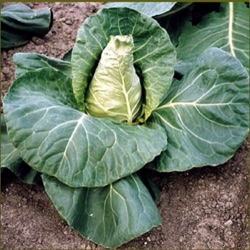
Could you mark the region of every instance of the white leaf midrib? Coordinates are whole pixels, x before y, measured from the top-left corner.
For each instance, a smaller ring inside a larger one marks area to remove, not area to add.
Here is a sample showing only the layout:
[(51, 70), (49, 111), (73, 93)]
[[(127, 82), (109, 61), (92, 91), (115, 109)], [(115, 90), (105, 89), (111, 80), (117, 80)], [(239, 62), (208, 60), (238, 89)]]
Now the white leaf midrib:
[(234, 4), (233, 2), (229, 2), (229, 17), (228, 34), (229, 44), (230, 52), (232, 55), (232, 56), (236, 57), (234, 49), (233, 38), (233, 28), (234, 12)]

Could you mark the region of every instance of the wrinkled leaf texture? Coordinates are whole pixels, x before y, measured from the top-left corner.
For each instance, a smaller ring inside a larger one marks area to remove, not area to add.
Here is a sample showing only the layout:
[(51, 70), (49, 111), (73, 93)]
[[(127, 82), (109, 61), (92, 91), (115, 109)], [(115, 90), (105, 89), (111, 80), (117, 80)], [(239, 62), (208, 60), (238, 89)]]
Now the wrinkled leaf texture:
[(142, 95), (140, 80), (133, 65), (133, 37), (130, 35), (122, 36), (111, 36), (110, 41), (103, 51), (97, 67), (86, 94), (86, 104), (87, 102), (86, 110), (91, 116), (111, 118), (120, 121), (124, 121), (130, 124), (137, 118), (141, 111)]
[(247, 72), (238, 60), (222, 50), (217, 48), (209, 48), (202, 53), (192, 67), (191, 71), (180, 82), (175, 81), (164, 101), (153, 114), (153, 118), (154, 122), (160, 124), (166, 129), (168, 137), (168, 147), (156, 160), (151, 166), (157, 170), (166, 172), (177, 171), (184, 171), (196, 167), (208, 165), (214, 166), (225, 162), (232, 157), (238, 147), (240, 146), (247, 136), (249, 123), (249, 78)]
[(3, 115), (1, 115), (1, 168), (9, 167), (7, 168), (9, 168), (17, 166), (22, 162), (22, 160), (18, 151), (13, 145), (8, 136), (7, 132), (6, 123)]
[(19, 3), (17, 4), (10, 4), (2, 8), (1, 13), (1, 48), (6, 49), (17, 47), (25, 44), (29, 42), (33, 36), (43, 36), (48, 33), (52, 26), (53, 22), (52, 12), (50, 8), (44, 8), (36, 10), (33, 10), (25, 4)]
[(212, 12), (203, 17), (202, 21), (198, 25), (193, 25), (187, 21), (184, 26), (180, 25), (178, 32), (179, 34), (177, 50), (178, 63), (177, 70), (183, 73), (188, 72), (194, 60), (208, 47), (218, 47), (228, 52), (233, 56), (239, 59), (244, 67), (249, 71), (249, 8), (247, 8), (246, 4), (242, 2), (231, 2), (229, 3), (221, 3), (221, 8), (219, 12)]
[(132, 35), (134, 42), (134, 65), (141, 69), (143, 81), (141, 82), (142, 86), (145, 90), (145, 120), (149, 117), (152, 111), (159, 105), (167, 91), (171, 83), (173, 77), (176, 54), (173, 46), (166, 31), (153, 19), (143, 14), (128, 8), (110, 8), (108, 9), (102, 9), (96, 14), (86, 19), (82, 26), (80, 27), (72, 53), (72, 81), (74, 93), (80, 110), (85, 110), (84, 99), (84, 95), (86, 94), (87, 88), (93, 76), (96, 65), (103, 50), (106, 46), (111, 36), (120, 35)]
[(104, 187), (94, 188), (72, 188), (62, 183), (55, 178), (47, 175), (42, 176), (45, 189), (50, 198), (61, 216), (66, 220), (68, 224), (80, 233), (84, 237), (96, 243), (109, 248), (115, 248), (132, 239), (137, 237), (155, 227), (161, 223), (160, 215), (155, 204), (146, 188), (138, 176), (134, 174)]
[(24, 182), (28, 184), (35, 184), (39, 182), (40, 180), (40, 174), (32, 169), (27, 165), (24, 163), (18, 151), (13, 145), (9, 138), (7, 131), (5, 120), (3, 115), (1, 115), (1, 168), (2, 178), (4, 178), (4, 170), (7, 169), (9, 170), (17, 176)]
[(15, 63), (16, 67), (15, 74), (15, 78), (17, 78), (21, 75), (28, 72), (35, 71), (41, 69), (53, 69), (57, 71), (59, 71), (63, 74), (68, 77), (71, 77), (71, 71), (72, 71), (70, 62), (50, 57), (37, 53), (15, 53), (13, 56), (13, 62)]
[[(49, 68), (42, 69), (33, 71), (22, 74), (14, 82), (4, 100), (4, 111), (9, 135), (14, 145), (19, 151), (22, 158), (34, 169), (56, 177), (64, 183), (74, 187), (85, 186), (104, 186), (141, 169), (147, 162), (151, 161), (165, 149), (167, 144), (167, 138), (164, 130), (160, 125), (150, 123), (144, 126), (123, 124), (107, 119), (95, 118), (87, 115), (77, 110), (77, 106), (71, 84), (71, 79), (57, 69)], [(152, 145), (151, 140), (153, 138), (157, 141)]]

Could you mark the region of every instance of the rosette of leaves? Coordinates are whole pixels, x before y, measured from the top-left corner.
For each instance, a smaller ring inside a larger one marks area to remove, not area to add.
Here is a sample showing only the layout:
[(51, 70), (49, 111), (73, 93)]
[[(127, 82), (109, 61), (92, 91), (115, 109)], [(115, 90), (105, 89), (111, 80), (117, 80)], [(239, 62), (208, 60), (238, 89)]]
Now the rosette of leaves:
[[(33, 53), (14, 55), (14, 61), (17, 65), (16, 79), (4, 99), (4, 111), (9, 139), (13, 145), (10, 149), (15, 150), (15, 157), (19, 157), (35, 171), (41, 174), (45, 189), (59, 213), (67, 222), (83, 236), (106, 247), (115, 248), (161, 224), (160, 216), (150, 192), (137, 172), (146, 166), (159, 171), (181, 171), (206, 165), (218, 165), (228, 160), (245, 139), (248, 131), (248, 75), (245, 69), (237, 59), (218, 48), (209, 48), (199, 55), (186, 75), (180, 80), (174, 79), (174, 70), (176, 59), (176, 53), (167, 33), (155, 20), (137, 11), (125, 8), (103, 9), (86, 20), (79, 30), (70, 62), (60, 60)], [(12, 168), (5, 161), (6, 167)]]

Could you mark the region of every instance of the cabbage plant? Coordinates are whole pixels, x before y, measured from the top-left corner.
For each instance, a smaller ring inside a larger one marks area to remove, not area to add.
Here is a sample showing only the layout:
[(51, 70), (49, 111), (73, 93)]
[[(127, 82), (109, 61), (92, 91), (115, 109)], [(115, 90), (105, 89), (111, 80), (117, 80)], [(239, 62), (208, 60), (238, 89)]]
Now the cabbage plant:
[(17, 66), (16, 79), (4, 99), (4, 111), (8, 134), (11, 144), (3, 157), (4, 166), (8, 167), (8, 161), (12, 154), (21, 159), (36, 173), (40, 174), (46, 191), (62, 218), (84, 237), (107, 248), (115, 248), (161, 224), (160, 216), (153, 199), (153, 184), (142, 179), (141, 168), (148, 168), (161, 172), (182, 171), (207, 165), (215, 166), (223, 163), (233, 156), (235, 152), (245, 139), (248, 131), (248, 106), (249, 78), (246, 70), (238, 59), (221, 49), (212, 47), (204, 50), (195, 60), (181, 79), (175, 79), (176, 51), (167, 32), (152, 18), (144, 14), (128, 8), (105, 8), (86, 20), (79, 30), (73, 50), (70, 62), (34, 53), (17, 53), (13, 58)]

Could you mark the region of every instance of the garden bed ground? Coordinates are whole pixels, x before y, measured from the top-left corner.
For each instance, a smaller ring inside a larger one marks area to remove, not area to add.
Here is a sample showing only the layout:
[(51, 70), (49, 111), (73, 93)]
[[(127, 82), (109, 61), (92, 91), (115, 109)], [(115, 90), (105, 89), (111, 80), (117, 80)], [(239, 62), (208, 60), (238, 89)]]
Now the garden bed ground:
[[(124, 245), (119, 249), (242, 249), (249, 249), (248, 238), (248, 195), (249, 191), (248, 180), (248, 165), (249, 139), (244, 144), (230, 161), (221, 166), (190, 170), (184, 173), (154, 174), (155, 179), (161, 191), (161, 197), (157, 203), (162, 217), (162, 226), (154, 229), (148, 233)], [(2, 249), (103, 249), (92, 243), (82, 238), (75, 232), (61, 219), (41, 186), (33, 186), (24, 184), (11, 174), (4, 174), (2, 178), (1, 237)], [(2, 70), (1, 74), (2, 84), (2, 96), (4, 95), (12, 82), (14, 77), (14, 66), (11, 59), (15, 52), (37, 52), (59, 58), (63, 56), (73, 45), (77, 30), (85, 18), (97, 10), (101, 5), (97, 3), (31, 3), (31, 7), (38, 8), (44, 6), (52, 7), (54, 14), (54, 24), (52, 30), (43, 38), (33, 38), (29, 44), (19, 48), (1, 52), (1, 58)]]

